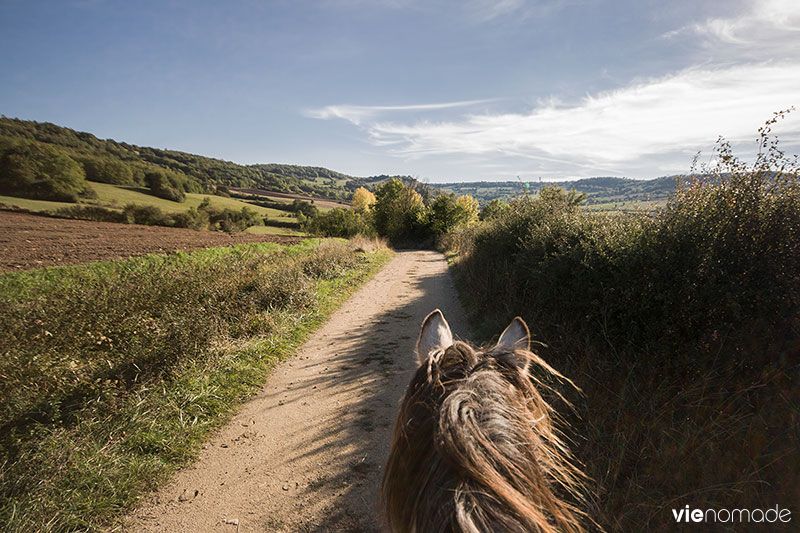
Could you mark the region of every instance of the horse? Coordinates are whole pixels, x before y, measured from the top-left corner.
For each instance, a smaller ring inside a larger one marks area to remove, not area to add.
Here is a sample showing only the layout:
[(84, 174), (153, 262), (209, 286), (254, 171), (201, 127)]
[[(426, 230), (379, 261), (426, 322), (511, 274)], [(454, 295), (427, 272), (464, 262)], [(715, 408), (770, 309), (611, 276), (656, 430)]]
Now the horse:
[(381, 488), (381, 515), (389, 531), (408, 533), (447, 532), (584, 532), (587, 516), (578, 508), (583, 500), (585, 476), (577, 466), (565, 443), (558, 416), (537, 390), (546, 386), (531, 373), (535, 368), (572, 384), (530, 349), (530, 334), (527, 324), (519, 317), (514, 318), (491, 348), (476, 348), (466, 342), (456, 341), (441, 311), (436, 309), (424, 319), (416, 345), (419, 366), (406, 391), (395, 426), (390, 453)]

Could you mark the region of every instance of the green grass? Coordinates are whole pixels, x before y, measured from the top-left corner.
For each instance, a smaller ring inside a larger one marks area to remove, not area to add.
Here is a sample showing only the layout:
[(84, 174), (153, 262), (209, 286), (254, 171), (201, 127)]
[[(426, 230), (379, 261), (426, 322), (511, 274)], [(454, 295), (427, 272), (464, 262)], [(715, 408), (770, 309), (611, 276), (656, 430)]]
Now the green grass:
[[(43, 211), (54, 211), (60, 208), (89, 204), (119, 210), (129, 204), (135, 204), (141, 206), (154, 206), (167, 213), (176, 213), (185, 212), (192, 208), (197, 208), (205, 198), (210, 198), (210, 205), (221, 209), (227, 208), (237, 210), (247, 207), (261, 216), (280, 221), (294, 221), (296, 216), (292, 213), (275, 209), (262, 207), (237, 199), (212, 195), (191, 193), (186, 195), (186, 202), (180, 203), (171, 201), (148, 194), (147, 189), (135, 187), (125, 187), (102, 183), (90, 182), (90, 186), (97, 194), (98, 198), (76, 204), (61, 202), (37, 200), (7, 196), (0, 196), (0, 204), (3, 204), (36, 212)], [(303, 235), (299, 231), (288, 228), (266, 227), (254, 226), (249, 229), (248, 233), (259, 234), (286, 235)], [(328, 211), (328, 208), (321, 208), (322, 212)]]
[(262, 384), (277, 361), (289, 356), (358, 286), (380, 269), (392, 254), (384, 248), (370, 253), (356, 252), (358, 245), (312, 239), (287, 247), (264, 243), (98, 263), (73, 267), (57, 267), (0, 276), (0, 307), (6, 334), (0, 340), (0, 427), (0, 481), (0, 521), (7, 531), (100, 531), (116, 520), (141, 497), (194, 457), (202, 443)]
[(306, 234), (290, 228), (277, 227), (271, 226), (251, 226), (244, 232), (259, 235), (275, 235), (298, 236), (304, 236)]
[[(189, 193), (185, 202), (180, 203), (156, 197), (148, 193), (147, 188), (117, 186), (103, 183), (89, 182), (90, 187), (97, 193), (98, 197), (85, 203), (89, 203), (106, 207), (121, 209), (128, 204), (155, 206), (166, 212), (173, 213), (186, 211), (192, 207), (197, 208), (205, 198), (209, 198), (212, 206), (239, 210), (246, 207), (256, 211), (259, 215), (285, 219), (294, 219), (294, 214), (283, 211), (259, 206), (235, 199), (213, 195)], [(36, 211), (54, 210), (58, 208), (76, 205), (71, 203), (28, 199), (6, 196), (0, 196), (0, 203)]]
[(43, 211), (52, 210), (64, 207), (69, 207), (75, 205), (73, 203), (39, 200), (7, 196), (0, 196), (0, 204), (24, 209), (32, 211)]
[(236, 199), (213, 195), (189, 193), (185, 202), (180, 203), (159, 198), (149, 194), (145, 188), (115, 186), (115, 185), (93, 182), (89, 184), (98, 194), (97, 202), (101, 205), (121, 208), (130, 203), (141, 205), (151, 205), (159, 208), (167, 212), (178, 212), (185, 211), (192, 207), (197, 208), (205, 198), (209, 198), (213, 206), (238, 210), (246, 206), (263, 216), (278, 217), (284, 217), (288, 214), (282, 211), (258, 206)]

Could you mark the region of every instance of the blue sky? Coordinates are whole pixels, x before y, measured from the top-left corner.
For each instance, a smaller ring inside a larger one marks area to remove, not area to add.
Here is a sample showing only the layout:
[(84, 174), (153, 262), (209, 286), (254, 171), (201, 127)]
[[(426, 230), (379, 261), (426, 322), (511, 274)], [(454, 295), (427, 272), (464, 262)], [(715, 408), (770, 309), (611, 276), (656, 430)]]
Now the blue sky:
[[(431, 182), (517, 179), (572, 179), (591, 176), (657, 177), (688, 171), (694, 154), (702, 150), (707, 161), (718, 135), (731, 140), (742, 158), (754, 155), (757, 129), (776, 110), (800, 105), (800, 3), (796, 0), (610, 0), (305, 0), (225, 1), (0, 0), (0, 114), (53, 123), (135, 144), (176, 149), (243, 163), (275, 162), (323, 166), (353, 175), (410, 174)], [(785, 148), (796, 154), (800, 145), (800, 108), (775, 128)]]

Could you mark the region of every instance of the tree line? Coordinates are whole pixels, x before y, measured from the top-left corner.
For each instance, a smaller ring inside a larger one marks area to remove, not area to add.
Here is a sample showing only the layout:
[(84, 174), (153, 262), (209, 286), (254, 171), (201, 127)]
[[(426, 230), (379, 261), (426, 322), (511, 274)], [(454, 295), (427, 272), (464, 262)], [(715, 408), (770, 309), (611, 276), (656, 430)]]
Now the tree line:
[[(241, 165), (231, 162), (178, 151), (138, 146), (109, 139), (103, 140), (89, 133), (77, 131), (50, 123), (13, 119), (2, 116), (0, 120), (0, 159), (10, 150), (17, 150), (6, 164), (12, 166), (19, 173), (38, 176), (36, 186), (29, 185), (29, 180), (11, 188), (4, 186), (3, 191), (19, 195), (25, 193), (29, 197), (75, 201), (86, 188), (81, 179), (118, 185), (147, 185), (145, 179), (147, 172), (159, 172), (182, 185), (173, 187), (184, 191), (214, 193), (218, 187), (259, 188), (285, 193), (306, 194), (324, 198), (348, 200), (356, 189), (384, 178), (358, 178), (320, 167), (279, 164)], [(47, 180), (54, 183), (38, 184), (50, 169), (43, 161), (52, 155), (56, 153), (57, 176)], [(80, 170), (69, 164), (64, 156), (78, 164)]]
[[(478, 202), (469, 195), (456, 196), (452, 193), (442, 193), (416, 181), (405, 183), (396, 177), (375, 186), (372, 192), (362, 186), (354, 192), (351, 209), (335, 208), (325, 213), (317, 213), (310, 216), (304, 213), (297, 215), (304, 230), (316, 235), (332, 237), (351, 237), (357, 234), (386, 236), (395, 246), (432, 244), (436, 238), (458, 227), (468, 226), (478, 220), (480, 212)], [(500, 203), (494, 203), (494, 209)]]

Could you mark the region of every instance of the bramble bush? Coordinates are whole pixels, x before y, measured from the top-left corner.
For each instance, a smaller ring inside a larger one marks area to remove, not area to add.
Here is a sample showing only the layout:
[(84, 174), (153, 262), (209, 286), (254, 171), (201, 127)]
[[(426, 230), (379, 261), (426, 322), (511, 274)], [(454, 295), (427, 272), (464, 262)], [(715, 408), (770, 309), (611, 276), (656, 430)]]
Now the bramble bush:
[(734, 157), (730, 145), (721, 138), (713, 153), (715, 164), (692, 168), (693, 173), (680, 179), (666, 207), (656, 214), (602, 214), (579, 209), (577, 199), (558, 189), (544, 189), (538, 197), (521, 196), (479, 225), (447, 234), (442, 242), (457, 253), (456, 275), (467, 308), (492, 332), (517, 314), (531, 323), (535, 336), (548, 344), (543, 356), (584, 390), (584, 400), (578, 402), (581, 418), (572, 420), (579, 438), (578, 454), (597, 483), (594, 518), (607, 529), (665, 531), (672, 525), (671, 506), (765, 508), (779, 503), (786, 507), (800, 481), (797, 364), (800, 353), (800, 168), (796, 157), (786, 157), (771, 134), (771, 126), (786, 115), (778, 112), (759, 132), (759, 152), (751, 165)]

